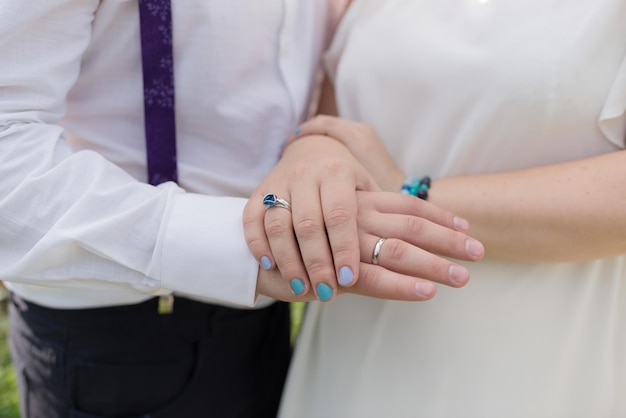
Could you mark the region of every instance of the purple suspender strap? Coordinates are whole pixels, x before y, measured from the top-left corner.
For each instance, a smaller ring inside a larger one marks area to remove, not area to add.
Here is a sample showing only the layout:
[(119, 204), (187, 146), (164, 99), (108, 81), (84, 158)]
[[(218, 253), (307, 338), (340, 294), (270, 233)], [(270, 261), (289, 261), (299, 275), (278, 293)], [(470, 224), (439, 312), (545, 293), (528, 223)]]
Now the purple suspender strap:
[(138, 0), (139, 7), (144, 95), (145, 132), (146, 140), (148, 175), (148, 182), (154, 186), (167, 181), (177, 181), (176, 137), (174, 91), (173, 48), (172, 43), (172, 23), (171, 4), (170, 0)]

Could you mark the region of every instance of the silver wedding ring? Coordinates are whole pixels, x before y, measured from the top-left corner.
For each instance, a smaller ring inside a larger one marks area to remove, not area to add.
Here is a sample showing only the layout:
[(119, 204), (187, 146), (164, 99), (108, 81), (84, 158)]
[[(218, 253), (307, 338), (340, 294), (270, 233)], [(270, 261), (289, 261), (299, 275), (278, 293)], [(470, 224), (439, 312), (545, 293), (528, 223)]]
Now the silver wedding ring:
[(379, 238), (374, 247), (372, 258), (372, 264), (377, 265), (379, 264), (378, 260), (382, 246), (385, 240), (385, 238)]
[(263, 198), (263, 202), (262, 202), (267, 208), (274, 207), (278, 207), (286, 209), (290, 211), (291, 211), (291, 207), (289, 203), (285, 200), (281, 198), (274, 194), (266, 194)]

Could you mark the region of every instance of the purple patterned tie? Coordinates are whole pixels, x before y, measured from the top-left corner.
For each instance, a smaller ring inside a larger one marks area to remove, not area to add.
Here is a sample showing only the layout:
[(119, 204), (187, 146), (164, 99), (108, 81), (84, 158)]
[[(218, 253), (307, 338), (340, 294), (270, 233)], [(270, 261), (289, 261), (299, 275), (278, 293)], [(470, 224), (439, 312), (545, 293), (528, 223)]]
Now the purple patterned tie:
[(144, 94), (145, 133), (146, 139), (148, 174), (148, 180), (150, 184), (155, 185), (168, 181), (177, 181), (176, 140), (174, 96), (174, 75), (173, 66), (171, 0), (138, 0), (139, 4), (142, 57)]

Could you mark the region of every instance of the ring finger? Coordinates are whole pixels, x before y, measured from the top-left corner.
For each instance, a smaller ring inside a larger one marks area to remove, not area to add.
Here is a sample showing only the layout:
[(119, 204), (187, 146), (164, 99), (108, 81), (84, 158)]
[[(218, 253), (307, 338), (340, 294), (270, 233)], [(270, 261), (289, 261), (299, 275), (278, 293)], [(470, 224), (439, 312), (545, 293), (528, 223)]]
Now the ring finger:
[[(284, 205), (267, 207), (265, 214), (264, 221), (265, 230), (273, 257), (277, 266), (283, 277), (287, 279), (294, 294), (299, 295), (305, 294), (308, 289), (308, 278), (300, 254), (297, 241), (293, 233), (293, 224), (291, 211), (287, 209)], [(289, 203), (289, 199), (280, 198), (286, 202)]]
[(372, 235), (361, 238), (361, 262), (375, 264), (397, 273), (425, 279), (453, 287), (462, 287), (469, 281), (469, 273), (465, 267), (424, 250), (401, 239), (380, 237)]

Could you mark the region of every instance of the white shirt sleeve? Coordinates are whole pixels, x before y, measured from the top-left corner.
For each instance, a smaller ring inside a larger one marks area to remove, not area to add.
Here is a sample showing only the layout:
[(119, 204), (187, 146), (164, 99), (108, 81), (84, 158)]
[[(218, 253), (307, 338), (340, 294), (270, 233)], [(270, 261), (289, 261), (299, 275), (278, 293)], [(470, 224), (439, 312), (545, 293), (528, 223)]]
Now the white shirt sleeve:
[(0, 52), (4, 67), (0, 74), (0, 227), (0, 276), (2, 280), (48, 286), (89, 287), (91, 282), (125, 284), (146, 294), (157, 294), (165, 289), (183, 292), (230, 304), (253, 306), (258, 265), (248, 251), (241, 226), (241, 211), (246, 199), (212, 197), (188, 194), (172, 182), (155, 187), (141, 183), (94, 151), (73, 151), (66, 142), (64, 130), (57, 125), (64, 111), (66, 97), (79, 72), (82, 56), (89, 44), (92, 19), (99, 2), (80, 0), (47, 0), (34, 2), (0, 2)]

